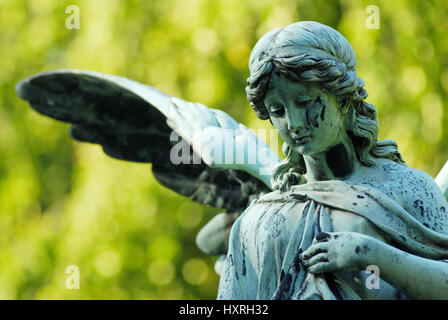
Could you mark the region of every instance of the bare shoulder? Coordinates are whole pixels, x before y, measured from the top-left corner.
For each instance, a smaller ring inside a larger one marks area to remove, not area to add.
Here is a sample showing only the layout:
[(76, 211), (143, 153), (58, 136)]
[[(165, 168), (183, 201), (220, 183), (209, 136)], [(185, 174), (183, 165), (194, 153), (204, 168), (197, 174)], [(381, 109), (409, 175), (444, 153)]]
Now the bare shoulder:
[(384, 180), (380, 187), (382, 189), (396, 200), (410, 213), (418, 220), (427, 227), (436, 231), (444, 233), (448, 233), (448, 216), (447, 209), (448, 205), (446, 200), (433, 178), (423, 171), (416, 169), (388, 160), (382, 160), (377, 163), (378, 170), (382, 172)]

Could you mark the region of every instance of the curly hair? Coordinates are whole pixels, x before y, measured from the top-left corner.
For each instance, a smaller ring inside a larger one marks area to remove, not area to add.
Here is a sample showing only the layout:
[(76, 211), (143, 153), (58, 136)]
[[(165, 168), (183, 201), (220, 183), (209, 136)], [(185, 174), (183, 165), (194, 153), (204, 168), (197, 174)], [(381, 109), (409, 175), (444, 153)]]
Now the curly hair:
[[(348, 134), (352, 140), (358, 160), (366, 166), (375, 166), (375, 158), (385, 158), (404, 164), (396, 143), (392, 140), (378, 141), (378, 121), (376, 107), (364, 101), (367, 97), (367, 92), (364, 88), (364, 81), (357, 77), (355, 53), (347, 40), (338, 32), (332, 28), (316, 22), (303, 21), (285, 27), (270, 31), (258, 41), (251, 53), (249, 63), (250, 76), (247, 80), (246, 93), (249, 101), (257, 116), (264, 120), (269, 119), (269, 114), (263, 101), (267, 90), (270, 77), (273, 71), (277, 70), (292, 80), (299, 82), (308, 82), (318, 84), (320, 88), (335, 96), (341, 109), (346, 109), (352, 121)], [(306, 173), (303, 157), (297, 154), (289, 147), (285, 145), (286, 160), (282, 161), (273, 172), (272, 180), (274, 188), (287, 189), (291, 185), (305, 182), (296, 175)]]

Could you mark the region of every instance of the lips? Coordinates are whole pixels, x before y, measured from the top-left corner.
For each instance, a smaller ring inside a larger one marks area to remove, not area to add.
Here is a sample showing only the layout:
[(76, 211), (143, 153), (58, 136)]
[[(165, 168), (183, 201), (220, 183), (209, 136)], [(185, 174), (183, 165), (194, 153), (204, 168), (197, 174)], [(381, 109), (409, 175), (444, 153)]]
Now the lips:
[(311, 134), (306, 134), (308, 135), (303, 135), (299, 137), (292, 137), (293, 141), (296, 143), (301, 144), (307, 142), (311, 139)]
[(306, 138), (311, 136), (311, 134), (303, 134), (305, 135), (297, 136), (291, 136), (291, 138), (295, 141), (300, 141)]

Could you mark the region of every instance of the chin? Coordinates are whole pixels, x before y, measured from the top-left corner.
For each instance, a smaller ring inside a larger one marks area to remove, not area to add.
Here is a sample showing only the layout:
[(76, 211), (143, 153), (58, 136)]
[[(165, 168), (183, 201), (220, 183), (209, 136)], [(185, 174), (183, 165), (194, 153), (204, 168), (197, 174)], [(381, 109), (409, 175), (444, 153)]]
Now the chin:
[(295, 143), (293, 150), (294, 150), (298, 153), (304, 156), (311, 156), (316, 155), (325, 151), (325, 148), (315, 148), (317, 147), (313, 144), (311, 143), (306, 143), (298, 145), (296, 144)]
[(311, 155), (315, 153), (312, 147), (311, 149), (310, 146), (308, 144), (304, 144), (302, 145), (294, 145), (294, 147), (293, 149), (298, 153), (302, 155)]

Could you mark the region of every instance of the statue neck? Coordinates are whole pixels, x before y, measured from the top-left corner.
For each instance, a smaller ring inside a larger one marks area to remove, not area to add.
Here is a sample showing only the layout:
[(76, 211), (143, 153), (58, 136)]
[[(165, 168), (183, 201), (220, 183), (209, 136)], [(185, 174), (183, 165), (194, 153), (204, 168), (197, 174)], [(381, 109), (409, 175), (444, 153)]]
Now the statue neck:
[(347, 137), (349, 139), (345, 139), (326, 151), (319, 154), (310, 156), (304, 155), (304, 159), (307, 171), (306, 177), (308, 182), (331, 180), (343, 180), (349, 178), (361, 165), (358, 161), (354, 147), (350, 139)]

